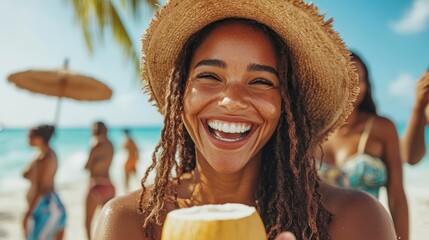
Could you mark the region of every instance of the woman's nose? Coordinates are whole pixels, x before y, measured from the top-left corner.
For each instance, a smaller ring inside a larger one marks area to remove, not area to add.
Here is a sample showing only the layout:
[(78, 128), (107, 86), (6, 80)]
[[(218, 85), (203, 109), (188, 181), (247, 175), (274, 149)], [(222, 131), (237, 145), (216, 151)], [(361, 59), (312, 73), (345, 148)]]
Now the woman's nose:
[(233, 112), (241, 110), (246, 109), (249, 105), (246, 99), (246, 94), (247, 96), (245, 89), (241, 86), (234, 85), (230, 85), (225, 87), (224, 92), (221, 98), (218, 103), (221, 106), (227, 109), (228, 111)]

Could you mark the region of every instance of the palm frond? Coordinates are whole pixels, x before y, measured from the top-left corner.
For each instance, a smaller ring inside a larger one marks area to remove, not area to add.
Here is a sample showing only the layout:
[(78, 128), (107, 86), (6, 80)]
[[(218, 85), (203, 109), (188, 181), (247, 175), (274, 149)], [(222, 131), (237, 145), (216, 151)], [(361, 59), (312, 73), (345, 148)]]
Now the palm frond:
[(74, 6), (76, 20), (78, 21), (81, 26), (82, 31), (88, 51), (92, 54), (93, 52), (92, 41), (93, 43), (92, 37), (90, 33), (89, 26), (89, 20), (88, 18), (90, 9), (87, 5), (88, 1), (82, 0), (72, 0), (73, 8)]
[(143, 6), (149, 6), (153, 9), (154, 9), (158, 8), (159, 4), (159, 1), (157, 0), (144, 0), (146, 1), (138, 0), (128, 0), (131, 1), (131, 7), (133, 15), (136, 18), (134, 19), (138, 19), (140, 15), (139, 9), (140, 11), (142, 7)]
[(98, 27), (99, 35), (101, 35), (105, 32), (104, 31), (107, 21), (106, 17), (107, 19), (106, 10), (108, 1), (100, 0), (102, 1), (96, 0), (90, 0), (92, 1), (87, 1), (94, 13), (95, 13), (96, 21), (98, 23)]
[(110, 21), (111, 30), (114, 37), (121, 47), (125, 55), (132, 60), (135, 66), (135, 68), (139, 75), (140, 77), (140, 63), (139, 58), (132, 42), (131, 38), (128, 33), (118, 13), (118, 12), (113, 4), (109, 3), (108, 7), (109, 11)]
[[(81, 27), (82, 31), (88, 51), (91, 53), (93, 52), (93, 47), (96, 42), (94, 38), (93, 31), (98, 32), (97, 37), (104, 40), (106, 29), (109, 29), (114, 39), (123, 52), (126, 58), (131, 60), (135, 67), (136, 74), (140, 76), (140, 59), (129, 34), (126, 28), (126, 22), (120, 16), (127, 16), (127, 14), (119, 14), (123, 11), (131, 11), (134, 20), (137, 20), (141, 14), (140, 11), (143, 6), (150, 6), (152, 9), (158, 6), (158, 0), (75, 0), (67, 0), (71, 2), (75, 12), (75, 16)], [(119, 8), (114, 4), (119, 2)]]

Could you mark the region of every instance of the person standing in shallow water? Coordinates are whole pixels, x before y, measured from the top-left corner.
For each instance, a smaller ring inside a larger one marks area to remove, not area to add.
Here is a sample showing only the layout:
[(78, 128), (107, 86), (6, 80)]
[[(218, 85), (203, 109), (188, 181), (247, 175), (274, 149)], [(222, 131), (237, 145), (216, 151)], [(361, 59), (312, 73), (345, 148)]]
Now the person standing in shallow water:
[(139, 152), (137, 146), (131, 136), (130, 133), (129, 129), (125, 129), (124, 131), (125, 135), (125, 141), (123, 146), (125, 149), (127, 153), (127, 159), (124, 165), (125, 177), (125, 191), (128, 192), (129, 190), (129, 182), (131, 175), (136, 175), (136, 165), (138, 161), (139, 156)]
[(91, 239), (91, 225), (95, 211), (98, 206), (103, 206), (104, 204), (115, 196), (115, 188), (111, 181), (109, 174), (110, 167), (114, 156), (114, 149), (112, 144), (108, 137), (106, 125), (102, 122), (95, 122), (92, 127), (92, 133), (94, 138), (94, 142), (91, 148), (88, 160), (84, 168), (89, 171), (90, 175), (89, 190), (86, 197), (85, 222), (86, 231), (88, 239)]
[(372, 98), (371, 85), (369, 79), (369, 74), (366, 65), (356, 53), (352, 53), (352, 62), (356, 67), (360, 82), (360, 92), (355, 104), (355, 108), (351, 115), (347, 118), (347, 123), (342, 126), (322, 144), (323, 158), (320, 151), (316, 157), (322, 160), (320, 173), (322, 178), (329, 183), (343, 187), (362, 190), (377, 198), (379, 197), (379, 191), (381, 187), (386, 187), (388, 198), (388, 204), (393, 220), (397, 234), (404, 240), (408, 240), (408, 207), (403, 184), (403, 178), (402, 165), (399, 147), (399, 139), (394, 123), (388, 119), (378, 115), (376, 111), (376, 107)]
[[(292, 237), (308, 240), (362, 240), (396, 239), (393, 224), (383, 206), (371, 197), (358, 191), (341, 189), (324, 183), (318, 178), (313, 155), (315, 148), (333, 131), (342, 124), (352, 110), (352, 103), (358, 95), (358, 79), (350, 60), (350, 54), (329, 23), (324, 21), (313, 6), (297, 0), (199, 0), (170, 0), (154, 17), (143, 39), (143, 78), (147, 84), (147, 90), (165, 118), (160, 141), (152, 156), (152, 163), (142, 180), (142, 189), (112, 200), (103, 208), (96, 232), (96, 239), (160, 239), (162, 227), (167, 213), (175, 209), (207, 204), (238, 203), (254, 206), (262, 217), (269, 240)], [(156, 168), (155, 182), (146, 186), (149, 173)]]
[(29, 130), (28, 138), (30, 146), (37, 148), (38, 152), (34, 160), (29, 165), (23, 174), (24, 178), (30, 181), (30, 187), (27, 193), (27, 197), (28, 209), (25, 214), (23, 221), (23, 226), (26, 239), (31, 240), (41, 239), (48, 240), (60, 240), (63, 238), (66, 220), (66, 212), (63, 204), (55, 191), (55, 177), (58, 166), (58, 161), (55, 153), (49, 144), (51, 138), (55, 130), (54, 126), (44, 125), (40, 125)]

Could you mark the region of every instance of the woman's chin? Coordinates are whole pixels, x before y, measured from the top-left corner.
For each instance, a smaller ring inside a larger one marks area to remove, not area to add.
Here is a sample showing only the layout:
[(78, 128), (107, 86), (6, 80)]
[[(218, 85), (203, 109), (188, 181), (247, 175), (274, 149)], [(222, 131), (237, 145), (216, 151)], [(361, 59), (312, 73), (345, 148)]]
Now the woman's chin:
[(244, 166), (243, 161), (235, 159), (224, 159), (220, 160), (215, 160), (209, 161), (209, 163), (213, 170), (221, 174), (232, 174), (238, 172), (244, 168)]

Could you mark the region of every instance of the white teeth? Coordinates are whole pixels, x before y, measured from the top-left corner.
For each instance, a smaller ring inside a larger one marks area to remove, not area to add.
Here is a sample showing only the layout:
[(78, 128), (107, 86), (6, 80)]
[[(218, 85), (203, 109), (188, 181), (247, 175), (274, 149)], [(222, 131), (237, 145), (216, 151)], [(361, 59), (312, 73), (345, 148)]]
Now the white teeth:
[(207, 122), (210, 127), (216, 130), (221, 131), (227, 133), (243, 133), (250, 130), (251, 128), (251, 124), (247, 123), (238, 123), (228, 122), (217, 120), (208, 120)]
[(225, 123), (223, 123), (222, 126), (222, 128), (218, 130), (220, 130), (224, 132), (229, 132), (227, 133), (231, 132), (229, 130), (229, 125)]

